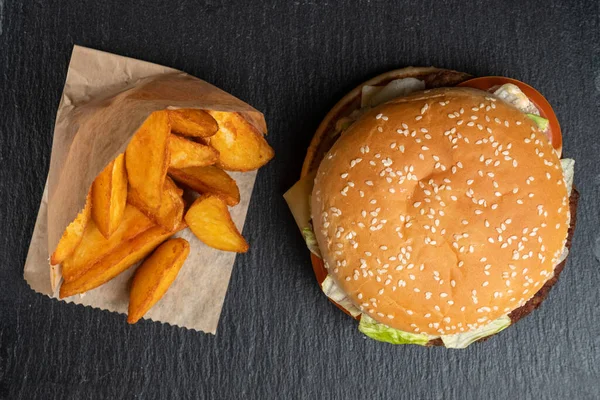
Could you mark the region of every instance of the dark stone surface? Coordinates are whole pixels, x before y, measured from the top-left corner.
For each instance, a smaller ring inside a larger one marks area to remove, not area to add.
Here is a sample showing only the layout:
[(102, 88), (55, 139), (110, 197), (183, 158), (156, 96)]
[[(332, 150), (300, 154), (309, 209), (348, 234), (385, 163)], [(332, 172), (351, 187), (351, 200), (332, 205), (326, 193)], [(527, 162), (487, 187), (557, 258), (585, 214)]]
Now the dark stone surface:
[[(0, 399), (176, 398), (471, 399), (596, 399), (600, 397), (600, 354), (599, 263), (592, 250), (600, 228), (600, 7), (597, 1), (486, 2), (482, 1), (379, 1), (353, 2), (317, 1), (272, 2), (168, 1), (0, 1)], [(563, 127), (566, 155), (577, 159), (575, 183), (581, 194), (577, 228), (571, 255), (560, 280), (540, 309), (496, 337), (462, 351), (404, 346), (396, 347), (364, 339), (352, 320), (329, 303), (314, 282), (307, 252), (281, 195), (297, 179), (305, 150), (320, 119), (341, 96), (362, 81), (384, 71), (412, 64), (453, 68), (479, 75), (504, 75), (523, 80), (538, 88), (554, 106)], [(216, 337), (155, 323), (127, 325), (123, 316), (58, 302), (32, 292), (22, 278), (22, 270), (48, 166), (54, 119), (73, 43), (173, 66), (211, 82), (265, 111), (277, 157), (259, 173), (244, 233), (253, 249), (237, 259)]]

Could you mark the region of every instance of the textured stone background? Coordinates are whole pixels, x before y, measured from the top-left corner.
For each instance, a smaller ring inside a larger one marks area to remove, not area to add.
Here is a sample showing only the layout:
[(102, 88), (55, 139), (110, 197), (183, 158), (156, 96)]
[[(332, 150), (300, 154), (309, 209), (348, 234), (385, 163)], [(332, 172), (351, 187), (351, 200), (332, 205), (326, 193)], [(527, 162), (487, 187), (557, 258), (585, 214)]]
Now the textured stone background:
[[(600, 232), (600, 4), (596, 1), (378, 1), (350, 2), (297, 0), (292, 2), (148, 1), (0, 1), (0, 399), (86, 399), (90, 398), (339, 399), (505, 399), (600, 399), (600, 352), (599, 263), (594, 254)], [(391, 346), (364, 339), (356, 329), (356, 323), (328, 303), (315, 284), (307, 252), (281, 195), (298, 177), (305, 150), (321, 118), (350, 88), (379, 73), (406, 65), (433, 65), (463, 70), (476, 75), (506, 75), (526, 81), (544, 93), (555, 108), (563, 128), (566, 155), (577, 159), (575, 182), (582, 195), (573, 250), (560, 281), (540, 310), (491, 340), (462, 351)], [(32, 292), (21, 276), (49, 161), (53, 123), (73, 43), (175, 67), (212, 82), (265, 112), (277, 158), (259, 173), (244, 233), (251, 243), (251, 251), (237, 260), (216, 337), (155, 323), (127, 325), (123, 316), (58, 302)]]

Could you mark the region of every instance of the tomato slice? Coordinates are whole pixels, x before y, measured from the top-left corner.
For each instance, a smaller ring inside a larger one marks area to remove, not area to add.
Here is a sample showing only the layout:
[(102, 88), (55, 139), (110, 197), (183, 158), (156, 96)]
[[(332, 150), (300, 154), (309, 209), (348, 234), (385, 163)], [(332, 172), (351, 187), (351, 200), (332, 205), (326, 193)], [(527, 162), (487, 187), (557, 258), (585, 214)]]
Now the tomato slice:
[(562, 135), (560, 126), (557, 117), (548, 101), (537, 90), (523, 82), (510, 78), (498, 76), (488, 76), (471, 79), (456, 85), (462, 87), (469, 87), (486, 91), (493, 87), (502, 85), (507, 83), (511, 83), (517, 86), (529, 99), (537, 108), (540, 112), (540, 115), (549, 120), (549, 128), (546, 133), (553, 147), (558, 153), (560, 158), (562, 150)]

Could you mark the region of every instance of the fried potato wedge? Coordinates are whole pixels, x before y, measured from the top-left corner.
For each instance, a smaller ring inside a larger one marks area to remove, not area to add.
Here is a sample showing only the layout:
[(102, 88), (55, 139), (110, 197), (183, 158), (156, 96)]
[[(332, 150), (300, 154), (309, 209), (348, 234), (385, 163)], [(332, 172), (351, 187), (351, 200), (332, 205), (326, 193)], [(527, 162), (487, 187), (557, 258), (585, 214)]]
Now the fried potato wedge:
[(218, 129), (217, 121), (205, 111), (196, 109), (180, 109), (176, 110), (168, 110), (171, 126), (173, 131), (184, 136), (198, 137), (205, 138), (214, 135)]
[(179, 169), (173, 168), (169, 168), (169, 175), (175, 180), (185, 185), (196, 192), (203, 194), (212, 194), (221, 198), (230, 206), (234, 206), (238, 204), (240, 200), (240, 196), (239, 189), (234, 179), (229, 176), (226, 172), (215, 166), (208, 166), (204, 167), (192, 167)]
[(211, 147), (204, 144), (197, 143), (179, 136), (171, 134), (169, 140), (170, 162), (169, 167), (177, 168), (181, 168), (197, 166), (206, 166), (215, 164), (219, 157), (218, 151)]
[(109, 238), (118, 227), (121, 222), (126, 207), (127, 195), (127, 174), (125, 166), (125, 159), (124, 154), (120, 154), (97, 176), (92, 185), (91, 193), (92, 199), (92, 217), (98, 229), (105, 238)]
[(227, 205), (221, 198), (213, 195), (203, 195), (194, 202), (184, 217), (189, 227), (196, 237), (209, 246), (220, 250), (244, 253), (249, 249), (249, 245), (241, 235), (231, 218)]
[(182, 198), (183, 191), (167, 176), (165, 180), (163, 188), (162, 201), (158, 210), (147, 209), (145, 203), (138, 197), (137, 192), (129, 191), (127, 202), (136, 207), (149, 218), (165, 229), (172, 230), (176, 228), (182, 221), (185, 204)]
[(133, 265), (141, 260), (154, 250), (157, 246), (179, 230), (185, 228), (185, 223), (182, 223), (175, 231), (168, 231), (156, 225), (131, 239), (122, 242), (115, 248), (74, 280), (64, 282), (61, 287), (59, 292), (60, 298), (68, 297), (91, 290), (109, 281)]
[(88, 194), (84, 208), (77, 216), (75, 220), (70, 223), (65, 230), (56, 248), (50, 258), (51, 265), (56, 265), (61, 263), (74, 252), (80, 243), (84, 234), (85, 229), (90, 219), (91, 211), (91, 196), (88, 192)]
[(210, 115), (217, 120), (219, 127), (218, 132), (210, 138), (210, 145), (220, 153), (217, 165), (226, 170), (237, 171), (248, 171), (257, 169), (265, 164), (274, 157), (274, 152), (261, 133), (256, 128), (243, 118), (241, 114), (234, 112), (209, 111)]
[(171, 130), (167, 111), (158, 111), (151, 114), (135, 134), (128, 145), (125, 152), (126, 166), (130, 190), (136, 192), (137, 197), (145, 203), (145, 208), (157, 211), (161, 203), (164, 182), (169, 163), (169, 149), (168, 142)]
[(126, 205), (125, 211), (121, 223), (108, 240), (104, 237), (94, 222), (90, 220), (83, 234), (83, 238), (71, 256), (64, 260), (62, 264), (62, 271), (63, 277), (66, 282), (74, 280), (83, 274), (97, 262), (118, 247), (122, 243), (131, 239), (153, 227), (156, 224), (135, 207), (131, 205)]
[(180, 238), (168, 240), (159, 246), (141, 265), (135, 272), (131, 283), (127, 322), (131, 324), (136, 323), (151, 308), (162, 298), (177, 276), (190, 251), (190, 246), (187, 240)]

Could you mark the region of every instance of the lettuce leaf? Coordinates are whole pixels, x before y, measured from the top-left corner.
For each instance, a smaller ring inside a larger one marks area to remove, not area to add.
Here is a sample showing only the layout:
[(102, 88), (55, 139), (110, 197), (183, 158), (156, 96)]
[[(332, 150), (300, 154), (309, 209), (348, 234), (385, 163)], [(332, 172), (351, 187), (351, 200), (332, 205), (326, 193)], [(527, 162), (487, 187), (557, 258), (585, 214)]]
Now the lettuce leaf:
[(346, 310), (351, 315), (355, 317), (361, 314), (361, 311), (354, 305), (346, 294), (332, 278), (328, 274), (327, 276), (321, 285), (322, 290), (327, 297), (335, 302)]
[(399, 97), (407, 95), (420, 90), (425, 90), (426, 86), (424, 81), (410, 77), (393, 80), (383, 87), (363, 86), (361, 100), (361, 107), (373, 107)]
[(530, 113), (526, 113), (526, 116), (532, 120), (538, 127), (542, 132), (546, 132), (548, 130), (549, 124), (549, 120), (538, 115)]
[(561, 159), (561, 166), (563, 170), (564, 180), (565, 180), (565, 184), (567, 188), (570, 197), (572, 189), (573, 184), (574, 174), (574, 167), (575, 161), (572, 159)]
[(317, 256), (317, 257), (322, 258), (314, 232), (312, 226), (307, 226), (303, 228), (302, 229), (302, 234), (308, 248), (311, 252)]
[(362, 314), (359, 326), (359, 331), (372, 339), (393, 344), (412, 344), (425, 346), (430, 339), (429, 335), (411, 333), (395, 329), (376, 321), (372, 318), (365, 314)]
[(497, 319), (482, 327), (464, 333), (449, 335), (442, 335), (441, 338), (446, 348), (453, 348), (460, 349), (465, 348), (474, 342), (482, 338), (498, 333), (511, 325), (510, 316), (506, 315)]

